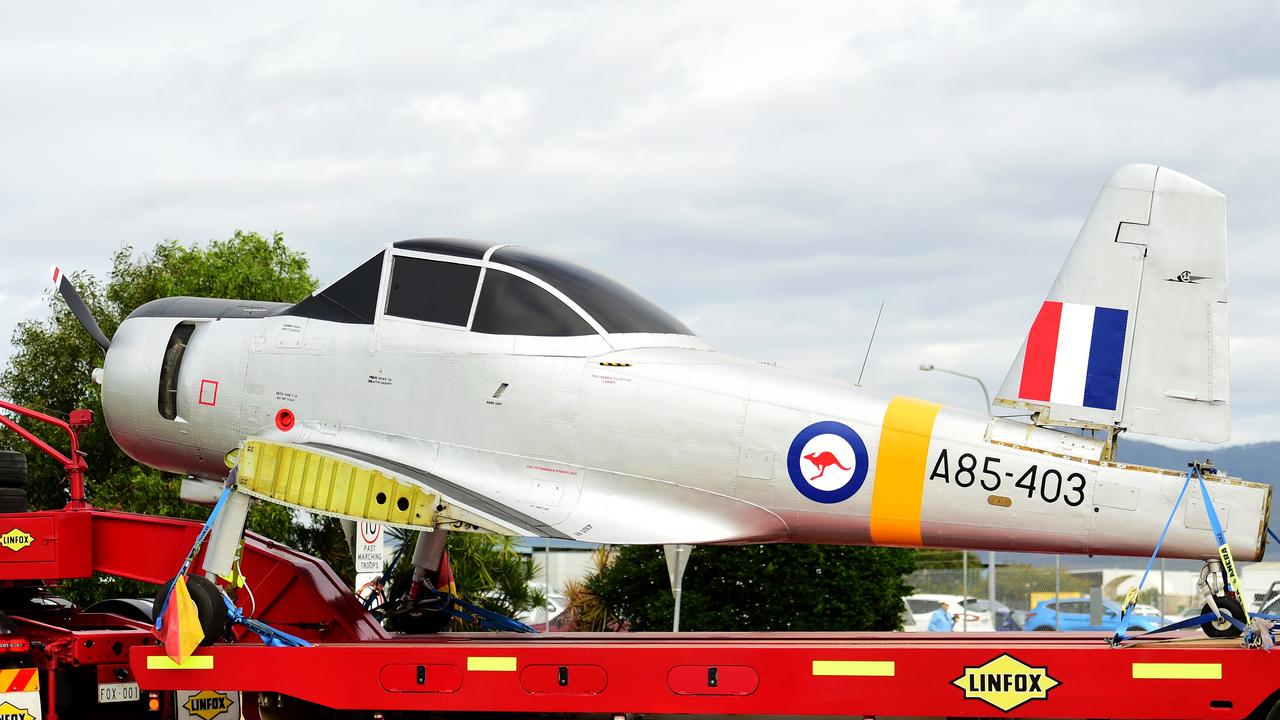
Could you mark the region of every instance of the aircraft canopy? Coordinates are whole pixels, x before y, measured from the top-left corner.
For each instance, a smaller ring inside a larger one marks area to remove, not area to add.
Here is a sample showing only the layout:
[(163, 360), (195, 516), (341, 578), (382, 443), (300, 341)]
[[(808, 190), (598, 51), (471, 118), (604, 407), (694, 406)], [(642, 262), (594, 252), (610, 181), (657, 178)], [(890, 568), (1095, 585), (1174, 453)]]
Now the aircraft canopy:
[(376, 319), (380, 296), (387, 316), (461, 328), (488, 334), (538, 336), (579, 336), (606, 333), (647, 333), (693, 335), (691, 330), (647, 299), (617, 281), (558, 257), (518, 246), (498, 246), (457, 239), (425, 239), (396, 242), (389, 253), (381, 252), (339, 280), (283, 312), (289, 314), (343, 323), (372, 324)]

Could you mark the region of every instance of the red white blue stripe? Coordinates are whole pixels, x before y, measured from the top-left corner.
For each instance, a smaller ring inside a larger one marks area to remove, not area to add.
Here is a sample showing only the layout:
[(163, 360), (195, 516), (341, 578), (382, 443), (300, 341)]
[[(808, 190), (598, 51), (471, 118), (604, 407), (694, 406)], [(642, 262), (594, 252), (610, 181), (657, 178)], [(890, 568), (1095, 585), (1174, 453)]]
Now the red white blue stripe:
[(1029, 332), (1019, 391), (1020, 399), (1071, 406), (1115, 410), (1117, 405), (1128, 318), (1128, 310), (1051, 301), (1046, 301), (1042, 306)]

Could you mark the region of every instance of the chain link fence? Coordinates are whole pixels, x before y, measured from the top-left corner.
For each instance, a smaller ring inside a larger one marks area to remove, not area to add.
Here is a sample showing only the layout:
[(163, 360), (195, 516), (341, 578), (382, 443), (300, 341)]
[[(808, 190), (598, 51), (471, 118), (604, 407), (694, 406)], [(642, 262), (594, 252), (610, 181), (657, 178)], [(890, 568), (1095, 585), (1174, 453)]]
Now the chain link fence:
[[(906, 630), (927, 630), (931, 614), (939, 608), (938, 600), (948, 600), (956, 631), (1077, 630), (1101, 627), (1113, 629), (1118, 616), (1107, 614), (1122, 605), (1129, 589), (1138, 585), (1142, 569), (1074, 567), (1066, 557), (1049, 566), (1001, 559), (990, 573), (986, 553), (970, 553), (961, 561), (932, 562), (922, 556), (917, 571), (907, 578), (915, 593), (906, 598), (904, 624)], [(1135, 613), (1142, 616), (1134, 622), (1155, 627), (1176, 619), (1199, 614), (1200, 600), (1196, 590), (1197, 570), (1165, 570), (1159, 561), (1143, 586)]]

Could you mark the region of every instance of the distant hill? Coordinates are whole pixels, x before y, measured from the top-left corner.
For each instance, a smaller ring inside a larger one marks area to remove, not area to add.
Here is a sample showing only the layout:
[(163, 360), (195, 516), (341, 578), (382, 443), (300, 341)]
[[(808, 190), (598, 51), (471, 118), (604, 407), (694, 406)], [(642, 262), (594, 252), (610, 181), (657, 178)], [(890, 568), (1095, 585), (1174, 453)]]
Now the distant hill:
[(1252, 481), (1273, 483), (1280, 476), (1280, 442), (1268, 442), (1207, 450), (1182, 450), (1155, 444), (1121, 438), (1117, 453), (1117, 460), (1125, 462), (1174, 469), (1185, 469), (1189, 460), (1208, 457), (1221, 470), (1233, 476)]

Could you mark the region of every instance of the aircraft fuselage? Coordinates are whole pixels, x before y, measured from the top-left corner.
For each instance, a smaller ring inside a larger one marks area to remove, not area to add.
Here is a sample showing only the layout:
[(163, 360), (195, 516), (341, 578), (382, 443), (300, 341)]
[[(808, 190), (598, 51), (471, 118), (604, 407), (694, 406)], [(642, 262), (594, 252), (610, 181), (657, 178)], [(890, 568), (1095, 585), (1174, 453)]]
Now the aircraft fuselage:
[[(608, 543), (806, 542), (1131, 555), (1150, 553), (1185, 477), (1182, 473), (1103, 462), (1103, 443), (1089, 438), (874, 391), (717, 353), (692, 335), (653, 346), (644, 335), (546, 338), (479, 334), (388, 317), (364, 326), (271, 313), (279, 308), (250, 303), (207, 304), (189, 315), (144, 309), (124, 322), (112, 340), (102, 387), (105, 418), (117, 442), (139, 463), (209, 479), (226, 476), (224, 458), (248, 436), (341, 449), (389, 461), (407, 478), (419, 480), (501, 519), (512, 531)], [(1259, 559), (1270, 498), (1270, 486), (1217, 477), (1208, 484), (1237, 560)], [(1175, 520), (1160, 554), (1167, 557), (1213, 557), (1216, 548), (1195, 489)], [(175, 334), (190, 333), (180, 358), (172, 358)]]

